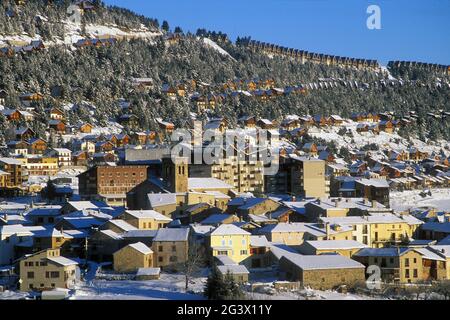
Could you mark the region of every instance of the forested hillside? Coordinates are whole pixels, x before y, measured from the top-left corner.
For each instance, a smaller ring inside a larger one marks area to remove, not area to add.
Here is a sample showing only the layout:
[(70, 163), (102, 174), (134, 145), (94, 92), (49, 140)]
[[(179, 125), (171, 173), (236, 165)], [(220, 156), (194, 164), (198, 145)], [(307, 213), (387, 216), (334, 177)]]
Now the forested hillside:
[[(44, 100), (36, 104), (37, 112), (41, 114), (42, 123), (35, 123), (38, 132), (46, 126), (44, 108), (50, 105), (80, 104), (80, 108), (72, 108), (68, 119), (75, 124), (78, 119), (89, 120), (92, 116), (87, 105), (95, 106), (95, 117), (101, 124), (117, 117), (121, 111), (116, 100), (123, 98), (132, 101), (132, 112), (138, 115), (143, 129), (155, 127), (154, 119), (159, 117), (172, 121), (177, 125), (184, 125), (191, 112), (197, 112), (197, 108), (188, 96), (170, 99), (160, 91), (164, 83), (175, 84), (195, 80), (210, 84), (217, 84), (236, 79), (272, 78), (278, 86), (282, 87), (317, 81), (321, 78), (343, 79), (369, 85), (357, 87), (338, 87), (321, 90), (308, 90), (306, 94), (282, 96), (266, 102), (255, 99), (239, 97), (226, 100), (214, 109), (198, 115), (199, 118), (210, 116), (227, 116), (232, 124), (238, 116), (246, 113), (278, 120), (288, 114), (339, 114), (345, 117), (356, 111), (393, 111), (399, 115), (404, 115), (409, 111), (416, 111), (419, 117), (416, 125), (407, 134), (418, 133), (419, 137), (450, 138), (450, 118), (436, 119), (427, 116), (428, 112), (442, 109), (450, 112), (450, 89), (447, 79), (438, 79), (436, 75), (411, 72), (407, 73), (409, 82), (403, 85), (387, 86), (376, 85), (382, 79), (389, 79), (389, 74), (313, 64), (301, 64), (286, 58), (274, 57), (252, 52), (245, 47), (228, 42), (220, 43), (221, 47), (229, 53), (231, 57), (204, 43), (201, 38), (191, 34), (182, 34), (179, 41), (169, 44), (164, 36), (156, 37), (151, 41), (142, 39), (120, 41), (110, 46), (76, 49), (69, 45), (49, 46), (44, 50), (0, 58), (0, 85), (8, 94), (5, 104), (9, 107), (20, 107), (19, 95), (25, 92), (38, 92), (44, 95)], [(24, 32), (33, 37), (37, 34), (49, 41), (55, 37), (64, 37), (64, 26), (58, 22), (66, 19), (65, 9), (70, 1), (29, 1), (23, 6), (17, 6), (14, 1), (3, 1), (0, 5), (0, 34), (20, 34)], [(151, 29), (159, 28), (159, 21), (132, 14), (129, 10), (107, 7), (95, 0), (96, 9), (88, 12), (83, 17), (83, 24), (112, 24), (127, 28), (138, 28), (141, 24)], [(148, 77), (154, 80), (154, 88), (144, 92), (133, 90), (132, 77)], [(50, 96), (55, 85), (61, 89), (62, 95), (56, 98)], [(36, 15), (43, 15), (46, 19), (36, 19)]]

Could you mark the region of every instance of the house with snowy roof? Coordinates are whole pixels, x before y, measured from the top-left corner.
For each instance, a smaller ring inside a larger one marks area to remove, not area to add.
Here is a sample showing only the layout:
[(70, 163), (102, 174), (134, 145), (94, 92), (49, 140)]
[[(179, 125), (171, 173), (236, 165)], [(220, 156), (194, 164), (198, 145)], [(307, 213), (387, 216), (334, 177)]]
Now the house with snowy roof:
[(20, 291), (39, 291), (50, 290), (58, 288), (68, 289), (72, 289), (75, 285), (78, 279), (79, 272), (77, 271), (78, 267), (78, 262), (60, 255), (60, 249), (46, 249), (24, 257), (19, 260), (20, 268)]
[(158, 230), (154, 238), (153, 239), (152, 248), (155, 253), (154, 260), (155, 266), (163, 269), (168, 268), (175, 268), (181, 264), (185, 263), (188, 258), (189, 242), (189, 228), (163, 228)]
[(279, 262), (279, 268), (287, 280), (300, 282), (302, 286), (309, 287), (320, 290), (335, 289), (342, 285), (350, 285), (356, 283), (365, 281), (365, 266), (357, 261), (351, 259), (337, 254), (325, 255), (311, 255), (287, 254), (282, 256)]
[(149, 268), (153, 267), (153, 250), (140, 241), (136, 243), (130, 244), (122, 248), (113, 254), (113, 266), (115, 271), (125, 273), (136, 272), (140, 268)]

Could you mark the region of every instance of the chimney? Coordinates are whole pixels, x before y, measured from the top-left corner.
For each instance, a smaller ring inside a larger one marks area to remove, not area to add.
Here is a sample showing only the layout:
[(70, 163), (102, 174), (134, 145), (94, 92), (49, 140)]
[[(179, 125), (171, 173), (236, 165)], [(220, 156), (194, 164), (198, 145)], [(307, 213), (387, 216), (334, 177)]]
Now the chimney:
[(325, 225), (326, 233), (326, 240), (329, 240), (330, 230), (330, 223), (328, 222), (327, 221)]

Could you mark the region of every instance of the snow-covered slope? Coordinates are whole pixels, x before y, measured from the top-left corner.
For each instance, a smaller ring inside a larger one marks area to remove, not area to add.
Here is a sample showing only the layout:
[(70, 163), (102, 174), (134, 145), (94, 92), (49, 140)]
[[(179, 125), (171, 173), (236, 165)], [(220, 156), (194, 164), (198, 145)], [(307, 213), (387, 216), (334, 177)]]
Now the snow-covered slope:
[(212, 48), (217, 51), (221, 54), (230, 58), (234, 61), (236, 61), (229, 53), (222, 48), (216, 43), (210, 39), (208, 38), (203, 38), (203, 41), (207, 46)]
[[(364, 132), (360, 133), (356, 131), (358, 123), (350, 120), (347, 120), (341, 127), (337, 126), (322, 128), (313, 128), (308, 132), (311, 136), (329, 141), (333, 141), (338, 147), (347, 147), (360, 148), (368, 144), (374, 143), (382, 149), (388, 148), (395, 150), (407, 150), (411, 143), (416, 147), (428, 152), (439, 152), (441, 149), (450, 148), (450, 142), (442, 140), (432, 143), (433, 142), (426, 143), (416, 138), (411, 137), (409, 141), (395, 133), (380, 132), (379, 134), (374, 134), (370, 132)], [(341, 135), (337, 132), (343, 127), (352, 132), (352, 135)]]

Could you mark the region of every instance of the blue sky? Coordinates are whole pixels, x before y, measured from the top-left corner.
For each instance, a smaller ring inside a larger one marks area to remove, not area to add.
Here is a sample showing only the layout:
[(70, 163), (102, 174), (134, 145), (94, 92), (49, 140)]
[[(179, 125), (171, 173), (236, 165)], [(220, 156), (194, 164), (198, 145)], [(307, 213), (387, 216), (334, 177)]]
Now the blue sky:
[[(149, 17), (156, 18), (161, 22), (167, 19), (172, 29), (178, 25), (185, 31), (195, 32), (199, 27), (226, 33), (234, 40), (238, 36), (251, 36), (252, 39), (315, 52), (360, 58), (377, 59), (384, 65), (390, 60), (411, 60), (450, 65), (450, 0), (274, 0), (109, 0), (104, 3), (124, 7)], [(378, 5), (381, 10), (381, 30), (369, 30), (365, 24), (369, 16), (366, 11), (370, 4)]]

